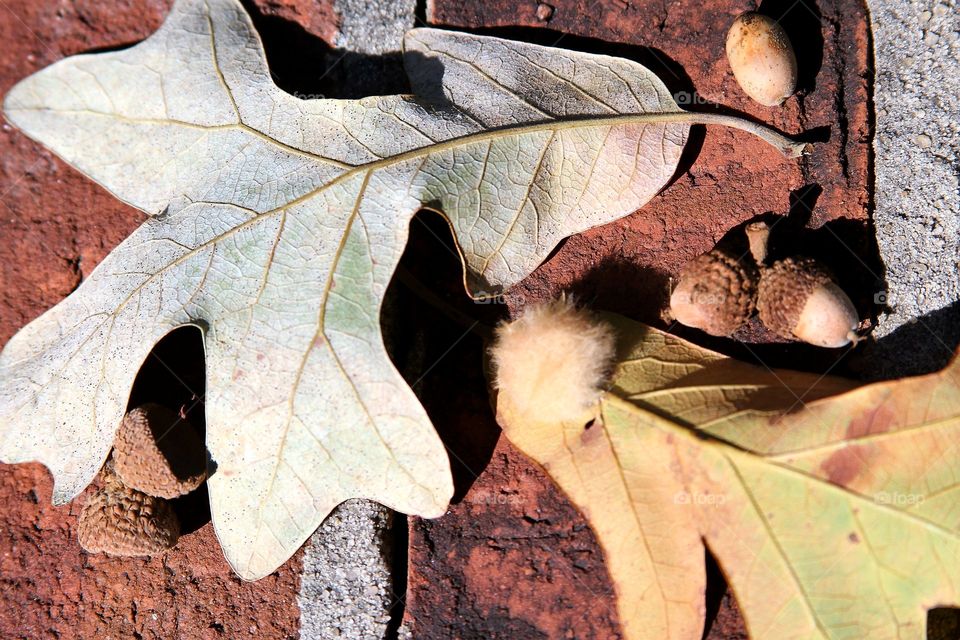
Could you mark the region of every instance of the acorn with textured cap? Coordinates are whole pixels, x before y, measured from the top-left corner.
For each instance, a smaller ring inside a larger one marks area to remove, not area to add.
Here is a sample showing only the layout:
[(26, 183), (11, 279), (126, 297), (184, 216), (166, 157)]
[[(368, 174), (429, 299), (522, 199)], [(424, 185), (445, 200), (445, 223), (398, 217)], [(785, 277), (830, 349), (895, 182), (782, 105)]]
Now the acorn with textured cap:
[(89, 498), (80, 514), (78, 525), (78, 539), (82, 548), (91, 553), (104, 553), (116, 556), (144, 556), (162, 552), (174, 546), (179, 538), (180, 524), (175, 512), (167, 500), (151, 496), (126, 486), (115, 474), (108, 463), (103, 472), (103, 486)]
[(754, 311), (758, 274), (756, 268), (749, 261), (739, 260), (717, 249), (699, 256), (685, 265), (680, 274), (678, 284), (670, 295), (670, 314), (673, 319), (687, 326), (693, 327), (715, 336), (728, 336), (748, 321)]
[(161, 405), (149, 403), (138, 407), (127, 413), (122, 422), (114, 443), (113, 464), (116, 473), (126, 486), (155, 497), (172, 499), (196, 489), (206, 478), (206, 454), (203, 442), (190, 423), (176, 413)]
[(828, 271), (814, 260), (807, 258), (788, 258), (775, 263), (771, 267), (763, 269), (758, 289), (757, 308), (761, 320), (766, 327), (783, 337), (800, 340), (818, 346), (832, 348), (842, 347), (858, 340), (856, 331), (860, 323), (858, 314), (850, 299), (832, 279)]

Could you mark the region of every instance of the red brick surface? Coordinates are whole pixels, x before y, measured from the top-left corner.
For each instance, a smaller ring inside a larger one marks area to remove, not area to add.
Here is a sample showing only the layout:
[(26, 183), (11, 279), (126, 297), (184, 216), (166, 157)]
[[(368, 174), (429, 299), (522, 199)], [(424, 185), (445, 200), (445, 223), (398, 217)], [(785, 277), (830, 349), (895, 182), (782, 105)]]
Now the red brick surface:
[[(714, 128), (693, 135), (681, 171), (667, 190), (636, 215), (570, 240), (509, 296), (511, 310), (570, 288), (591, 304), (657, 324), (671, 277), (687, 259), (708, 249), (731, 228), (763, 213), (793, 214), (777, 242), (782, 252), (798, 246), (829, 257), (863, 312), (868, 313), (877, 267), (867, 218), (869, 139), (866, 20), (863, 6), (851, 0), (819, 2), (819, 20), (805, 2), (793, 6), (783, 21), (798, 43), (804, 92), (778, 110), (752, 105), (739, 90), (722, 55), (726, 24), (753, 3), (723, 0), (655, 2), (553, 0), (550, 21), (538, 19), (537, 2), (431, 0), (426, 17), (435, 24), (467, 28), (494, 27), (493, 34), (630, 57), (654, 69), (679, 96), (698, 95), (791, 132), (811, 129), (822, 142), (804, 162), (786, 161), (747, 134)], [(459, 485), (456, 503), (444, 519), (411, 522), (406, 621), (416, 638), (611, 638), (619, 635), (610, 584), (590, 529), (543, 474), (498, 437), (481, 377), (482, 343), (445, 317), (424, 307), (410, 292), (394, 286), (397, 326), (408, 333), (393, 338), (398, 361), (417, 383), (416, 388), (452, 452)], [(200, 515), (174, 551), (153, 560), (111, 559), (82, 552), (74, 541), (77, 506), (50, 507), (51, 480), (39, 464), (0, 468), (0, 637), (231, 637), (287, 638), (297, 636), (297, 558), (260, 583), (243, 583), (229, 573), (209, 524)], [(0, 346), (21, 326), (67, 295), (143, 218), (5, 124), (0, 144)], [(169, 5), (167, 0), (6, 0), (0, 4), (0, 93), (23, 77), (69, 54), (136, 43), (158, 27)], [(499, 309), (464, 304), (457, 265), (432, 234), (450, 242), (444, 225), (418, 220), (411, 240), (424, 251), (409, 251), (403, 264), (452, 303), (492, 324)], [(303, 44), (316, 36), (330, 43), (336, 28), (330, 1), (255, 0), (258, 24)], [(803, 347), (760, 344), (752, 348), (769, 360), (820, 366), (827, 360)], [(743, 627), (729, 598), (722, 604), (712, 638), (737, 638)], [(267, 48), (273, 62), (310, 64), (267, 32)], [(738, 336), (761, 344), (771, 337), (753, 325)], [(744, 356), (733, 341), (700, 341)], [(767, 2), (770, 12), (786, 11), (792, 2)], [(319, 39), (310, 53), (327, 49)], [(690, 109), (712, 108), (691, 100)]]
[[(791, 133), (809, 131), (818, 142), (812, 156), (801, 161), (784, 161), (773, 149), (741, 132), (710, 126), (704, 135), (695, 129), (679, 174), (667, 189), (635, 215), (567, 240), (556, 253), (508, 296), (511, 311), (570, 289), (595, 308), (617, 311), (660, 326), (671, 280), (687, 260), (709, 249), (735, 227), (769, 212), (789, 218), (778, 225), (773, 240), (774, 255), (800, 251), (819, 256), (832, 266), (866, 317), (872, 313), (872, 295), (881, 274), (868, 221), (869, 122), (866, 13), (861, 3), (849, 1), (764, 3), (764, 10), (783, 17), (784, 26), (797, 43), (802, 91), (781, 108), (765, 108), (749, 101), (736, 84), (723, 53), (726, 29), (739, 12), (756, 8), (753, 2), (721, 0), (676, 0), (669, 2), (622, 2), (618, 0), (548, 0), (553, 9), (549, 22), (537, 18), (538, 2), (430, 0), (426, 19), (435, 24), (463, 28), (494, 27), (483, 32), (634, 59), (654, 70), (689, 110), (711, 110), (713, 102)], [(616, 613), (597, 545), (584, 522), (541, 473), (502, 440), (484, 471), (446, 517), (437, 521), (413, 521), (410, 532), (410, 579), (406, 619), (416, 638), (619, 638)], [(674, 328), (701, 343), (746, 358), (758, 355), (771, 364), (825, 370), (837, 354), (783, 343), (754, 322), (735, 336), (751, 346)], [(712, 640), (745, 638), (745, 630), (734, 600), (723, 594), (722, 579), (714, 567), (707, 610), (717, 611), (709, 636)], [(459, 414), (448, 444), (461, 455), (472, 450), (464, 435), (488, 429), (489, 415)]]

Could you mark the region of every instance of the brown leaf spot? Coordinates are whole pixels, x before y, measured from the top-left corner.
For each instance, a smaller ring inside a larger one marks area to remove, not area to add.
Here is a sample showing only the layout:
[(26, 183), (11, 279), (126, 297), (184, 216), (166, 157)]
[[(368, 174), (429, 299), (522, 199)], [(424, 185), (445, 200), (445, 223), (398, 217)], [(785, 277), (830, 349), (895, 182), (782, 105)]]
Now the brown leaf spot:
[(851, 543), (855, 544), (859, 544), (860, 540), (859, 537), (856, 532), (852, 532), (848, 535), (848, 539)]
[(887, 432), (896, 422), (896, 413), (888, 408), (886, 405), (880, 405), (869, 411), (860, 414), (857, 418), (850, 422), (847, 428), (846, 435), (846, 439), (855, 439), (874, 434)]
[(837, 451), (821, 463), (821, 471), (831, 483), (841, 486), (848, 486), (853, 479), (857, 477), (864, 466), (864, 462), (858, 454), (858, 450), (852, 446)]
[(597, 442), (601, 436), (602, 425), (596, 424), (596, 420), (592, 420), (585, 424), (583, 429), (580, 434), (580, 444), (584, 447), (588, 447)]

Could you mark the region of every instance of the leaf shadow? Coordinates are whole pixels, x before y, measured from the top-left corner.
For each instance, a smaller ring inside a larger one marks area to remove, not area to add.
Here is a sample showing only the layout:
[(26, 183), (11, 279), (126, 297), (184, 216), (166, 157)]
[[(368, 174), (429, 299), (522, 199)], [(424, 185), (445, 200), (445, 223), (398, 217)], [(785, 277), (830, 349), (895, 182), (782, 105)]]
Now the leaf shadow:
[[(170, 332), (157, 343), (146, 358), (137, 375), (128, 402), (127, 410), (148, 403), (159, 404), (181, 415), (197, 430), (201, 440), (205, 440), (206, 427), (204, 404), (206, 377), (203, 339), (201, 330), (194, 326), (184, 326)], [(199, 489), (173, 500), (172, 504), (181, 522), (181, 534), (185, 535), (199, 529), (211, 519), (207, 486), (204, 482)], [(206, 449), (209, 476), (215, 473), (216, 465)]]
[(822, 15), (817, 3), (812, 0), (762, 0), (758, 12), (776, 20), (783, 28), (791, 42), (797, 59), (797, 90), (805, 94), (810, 93), (816, 88), (816, 77), (822, 65), (824, 40), (822, 33)]
[(937, 639), (960, 638), (960, 609), (951, 607), (936, 607), (928, 610), (927, 621), (927, 638)]
[(704, 539), (706, 579), (705, 602), (706, 607), (705, 622), (701, 640), (707, 640), (711, 637), (730, 638), (748, 638), (746, 625), (735, 596), (719, 563), (709, 546)]
[(462, 265), (448, 224), (442, 216), (430, 211), (422, 211), (411, 220), (407, 245), (398, 268), (404, 278), (394, 277), (387, 289), (381, 314), (381, 324), (387, 349), (396, 367), (417, 395), (448, 452), (454, 480), (454, 503), (460, 502), (491, 459), (501, 432), (490, 408), (488, 390), (483, 368), (485, 343), (476, 333), (478, 327), (490, 328), (507, 315), (502, 296), (474, 302), (466, 293), (463, 286)]
[(955, 358), (960, 342), (960, 300), (906, 323), (884, 336), (866, 346), (860, 365), (862, 377), (868, 380), (878, 380), (925, 374), (943, 369)]
[(563, 290), (574, 295), (579, 304), (595, 309), (615, 312), (645, 324), (662, 325), (661, 312), (668, 304), (670, 289), (670, 276), (668, 272), (653, 266), (610, 256), (606, 256), (593, 265)]
[(278, 16), (263, 13), (257, 5), (249, 0), (242, 0), (263, 43), (272, 79), (278, 87), (300, 99), (354, 99), (375, 95), (388, 95), (408, 92), (409, 88), (399, 51), (378, 55), (373, 55), (332, 47), (322, 39), (309, 32), (297, 23)]

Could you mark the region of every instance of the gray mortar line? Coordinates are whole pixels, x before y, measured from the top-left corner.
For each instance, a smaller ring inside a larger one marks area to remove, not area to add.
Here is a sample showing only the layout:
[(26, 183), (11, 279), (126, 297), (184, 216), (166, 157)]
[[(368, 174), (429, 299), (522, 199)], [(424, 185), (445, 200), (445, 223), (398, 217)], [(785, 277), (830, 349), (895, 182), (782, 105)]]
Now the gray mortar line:
[(390, 536), (394, 513), (388, 508), (371, 501), (356, 499), (341, 504), (311, 537), (305, 549), (298, 602), (300, 610), (300, 636), (303, 640), (340, 638), (372, 640), (385, 637), (390, 623), (390, 609), (396, 600), (391, 573), (392, 550)]
[(337, 47), (345, 50), (374, 55), (399, 51), (404, 33), (415, 26), (416, 0), (335, 0), (335, 9), (341, 20), (337, 37), (335, 42)]
[[(374, 502), (359, 499), (345, 502), (336, 509), (310, 538), (305, 548), (298, 603), (300, 610), (300, 637), (304, 640), (328, 640), (334, 638), (353, 640), (376, 640), (385, 637), (389, 630), (391, 609), (406, 585), (394, 585), (392, 570), (393, 554), (391, 532), (395, 514), (389, 509)], [(380, 56), (400, 51), (403, 34), (415, 24), (416, 0), (335, 0), (334, 7), (340, 19), (339, 32), (335, 41), (338, 50), (331, 51), (328, 66), (343, 85), (338, 90), (360, 95), (393, 89), (397, 83), (406, 84), (405, 78), (384, 78), (384, 74), (404, 74), (397, 60), (381, 62), (366, 56)]]

